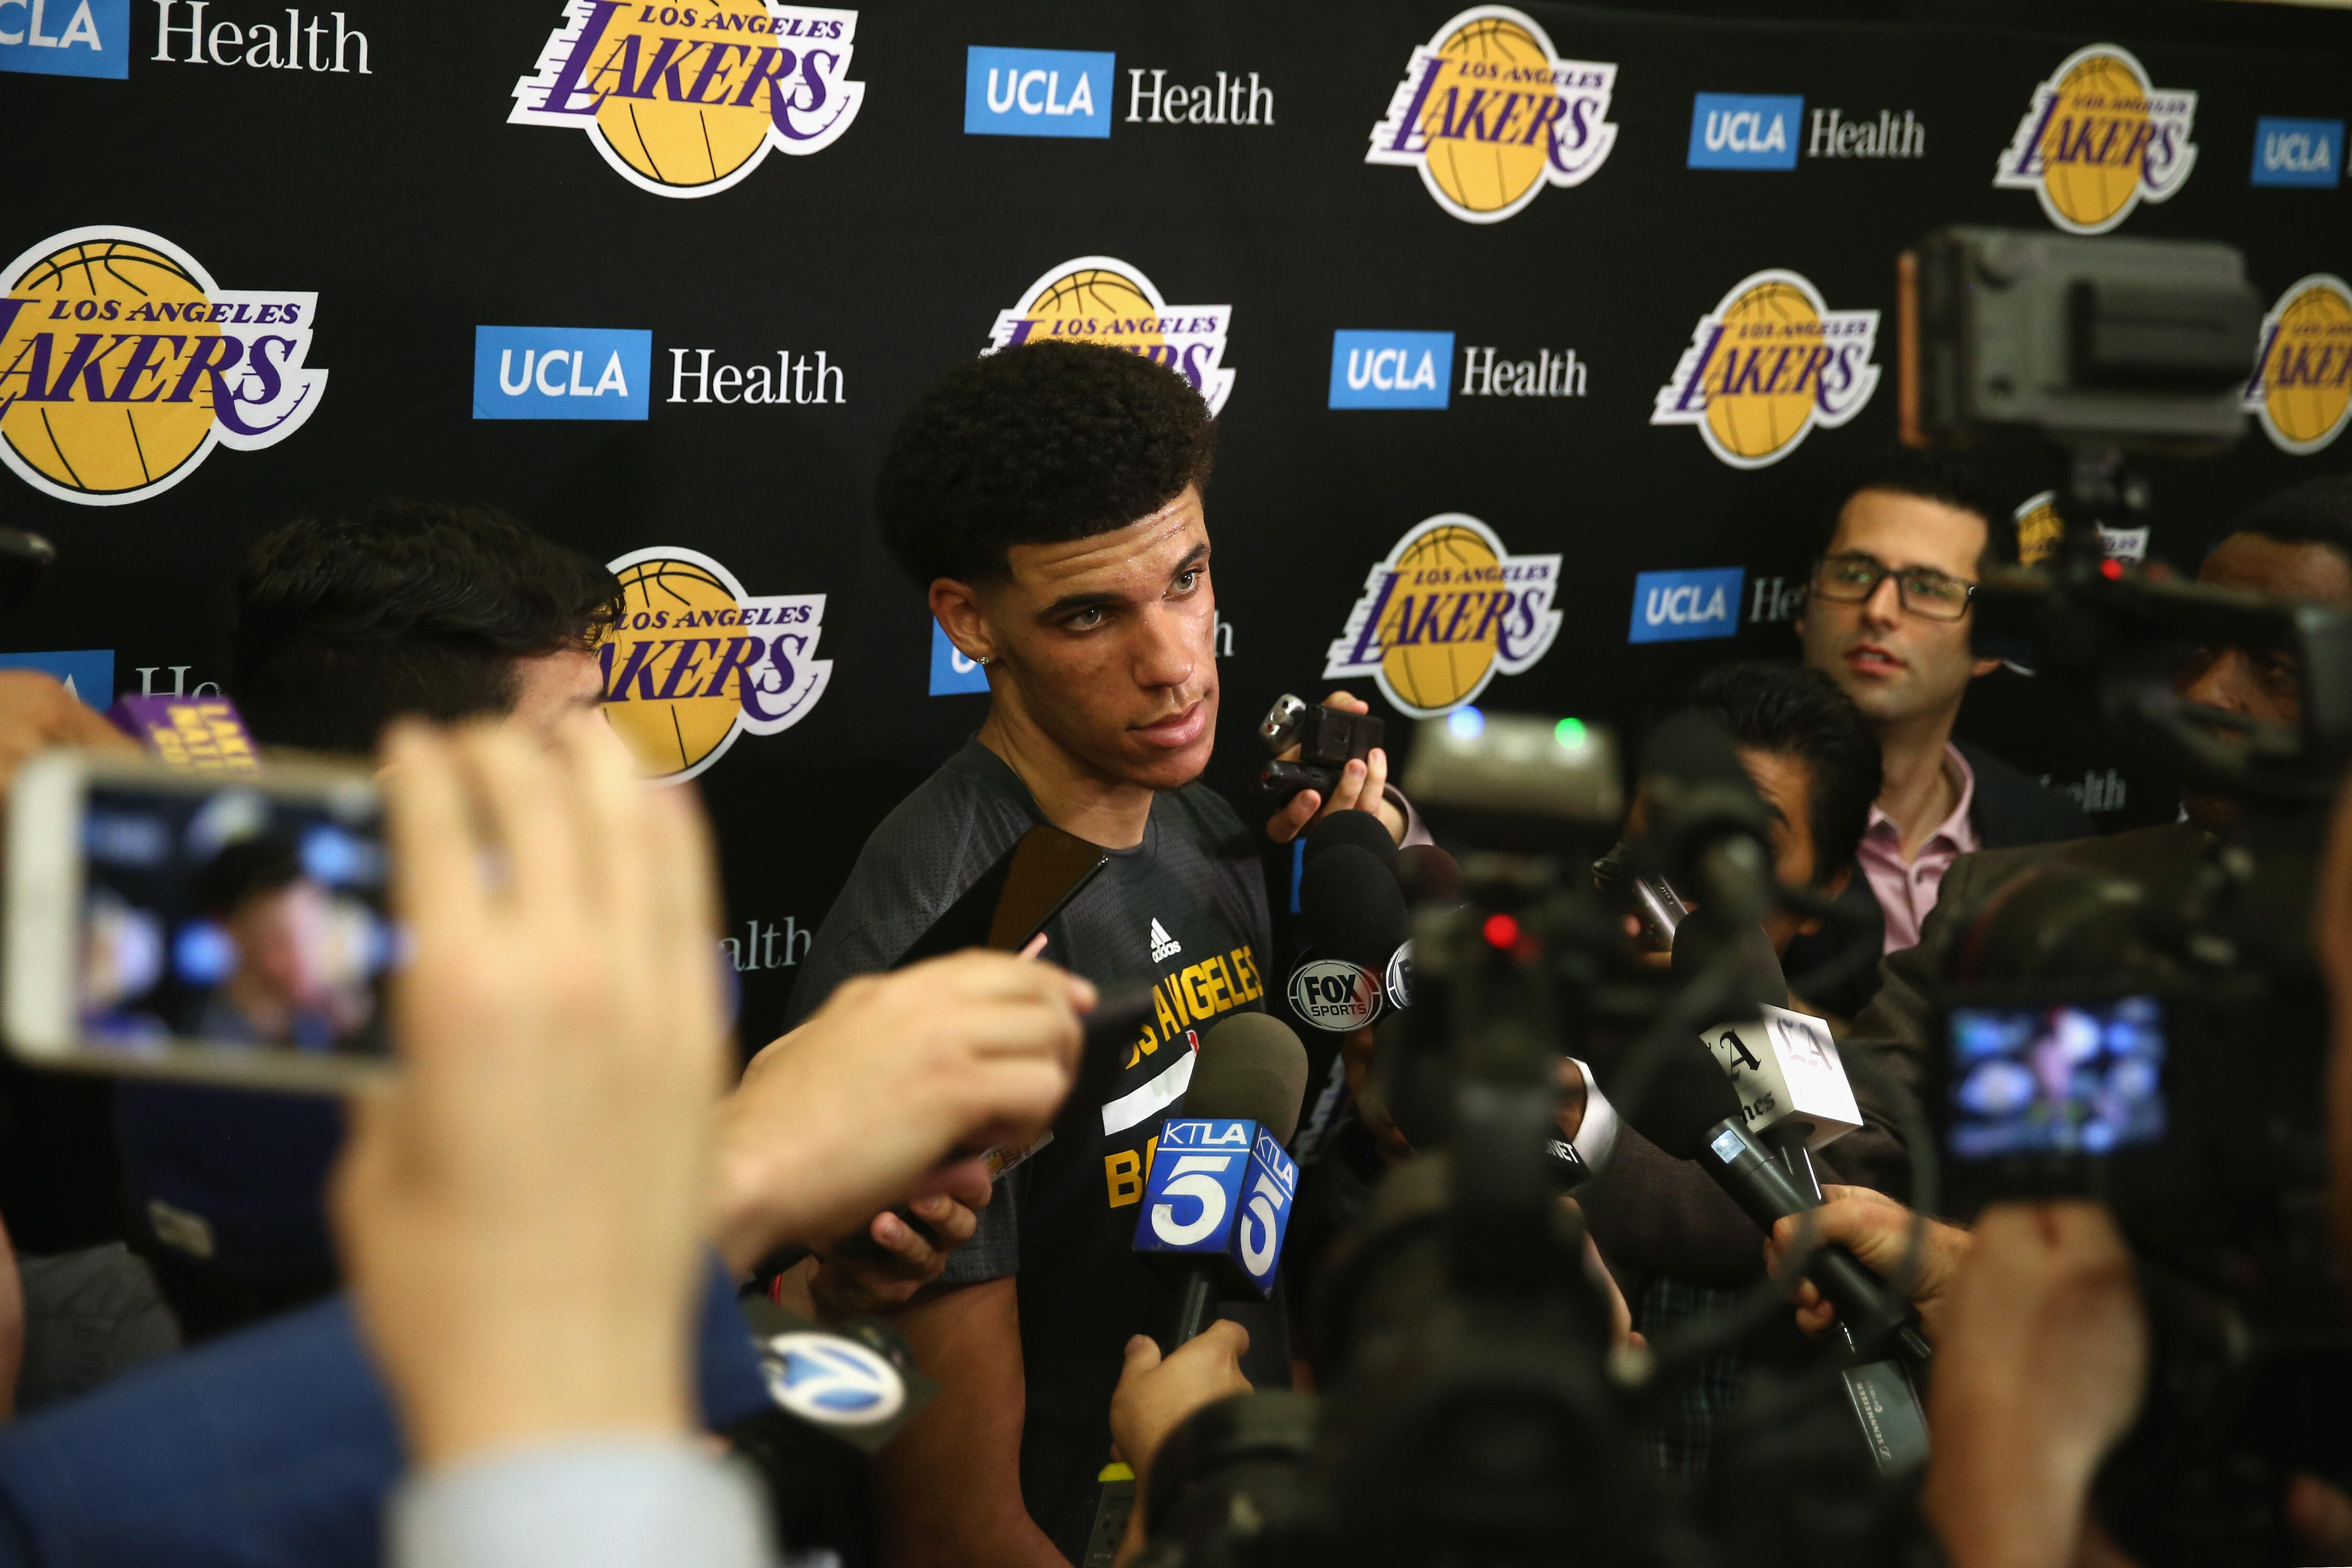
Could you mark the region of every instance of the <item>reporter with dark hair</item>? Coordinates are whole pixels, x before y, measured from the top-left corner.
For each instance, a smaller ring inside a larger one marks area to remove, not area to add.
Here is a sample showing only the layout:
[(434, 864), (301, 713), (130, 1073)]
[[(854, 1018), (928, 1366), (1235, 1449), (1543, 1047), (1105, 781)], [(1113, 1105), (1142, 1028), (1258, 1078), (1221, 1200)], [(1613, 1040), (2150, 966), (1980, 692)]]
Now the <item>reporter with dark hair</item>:
[[(1722, 665), (1704, 675), (1688, 694), (1687, 709), (1716, 720), (1729, 736), (1769, 818), (1775, 880), (1832, 898), (1853, 874), (1855, 851), (1880, 784), (1878, 744), (1862, 714), (1834, 682), (1819, 671), (1796, 664), (1754, 661)], [(1617, 1132), (1607, 1179), (1582, 1200), (1590, 1229), (1633, 1308), (1634, 1327), (1649, 1337), (1726, 1306), (1763, 1273), (1754, 1223), (1695, 1165), (1669, 1156), (1629, 1126)], [(1650, 1452), (1663, 1468), (1686, 1474), (1704, 1474), (1711, 1459), (1714, 1422), (1735, 1404), (1749, 1362), (1803, 1353), (1780, 1325), (1771, 1325), (1738, 1349), (1711, 1358), (1681, 1394), (1675, 1411), (1650, 1433)], [(1777, 908), (1767, 920), (1766, 933), (1778, 953), (1818, 922)], [(1816, 1156), (1817, 1168), (1830, 1180), (1842, 1175), (1835, 1144)], [(1638, 832), (1649, 805), (1638, 792), (1629, 816), (1629, 835)]]
[(236, 578), (228, 690), (261, 744), (372, 755), (383, 727), (396, 717), (507, 719), (545, 740), (565, 715), (597, 708), (604, 697), (595, 647), (622, 608), (619, 583), (603, 565), (491, 508), (385, 500), (341, 517), (298, 521), (261, 539), (248, 552)]
[[(1109, 863), (1046, 927), (1045, 957), (1095, 981), (1149, 977), (1158, 987), (1154, 1012), (1102, 1062), (1087, 1105), (1071, 1107), (1051, 1142), (1001, 1181), (972, 1239), (947, 1260), (942, 1284), (900, 1310), (897, 1321), (943, 1392), (883, 1458), (884, 1523), (896, 1563), (1054, 1564), (1084, 1550), (1110, 1441), (1106, 1415), (1125, 1342), (1167, 1320), (1173, 1298), (1131, 1253), (1149, 1139), (1179, 1103), (1192, 1067), (1186, 1036), (1234, 1009), (1262, 1009), (1271, 935), (1263, 875), (1253, 836), (1227, 804), (1196, 782), (1213, 749), (1220, 693), (1213, 647), (1215, 599), (1203, 495), (1216, 430), (1197, 391), (1168, 366), (1104, 345), (1041, 342), (961, 364), (916, 403), (892, 438), (876, 488), (883, 540), (954, 646), (987, 671), (991, 705), (980, 732), (884, 820), (870, 838), (803, 963), (792, 1006), (803, 1015), (847, 977), (889, 967), (1029, 828), (1047, 822), (1106, 850)], [(1270, 827), (1291, 832), (1313, 812), (1383, 805), (1384, 758), (1350, 765), (1330, 801), (1299, 801)], [(1287, 1386), (1290, 1359), (1279, 1310), (1245, 1311), (1254, 1377)]]
[[(1865, 826), (1883, 778), (1879, 747), (1857, 707), (1827, 675), (1801, 666), (1750, 661), (1717, 666), (1694, 684), (1686, 706), (1717, 720), (1729, 734), (1771, 820), (1776, 879), (1783, 884), (1834, 899), (1852, 883)], [(1821, 921), (1777, 906), (1766, 919), (1766, 931), (1777, 953), (1785, 954), (1794, 941), (1819, 929)]]
[[(2085, 836), (2091, 826), (2080, 810), (1979, 746), (1952, 733), (1970, 683), (2000, 668), (1970, 647), (1974, 586), (1985, 564), (2016, 559), (2015, 531), (2003, 507), (1958, 458), (1937, 452), (1894, 447), (1851, 473), (1832, 512), (1798, 627), (1805, 662), (1833, 679), (1863, 712), (1882, 748), (1882, 782), (1860, 847), (1857, 875), (1826, 931), (1800, 944), (1792, 965), (1815, 969), (1846, 948), (1876, 938), (1883, 953), (1913, 945), (1951, 860), (1967, 852)], [(1865, 968), (1821, 1004), (1848, 1016), (1867, 1001), (1875, 984), (1875, 969)]]
[[(621, 608), (618, 581), (600, 564), (488, 508), (387, 500), (341, 517), (298, 521), (261, 539), (248, 552), (235, 579), (229, 692), (260, 745), (371, 755), (385, 725), (402, 717), (497, 719), (545, 745), (565, 716), (596, 710), (604, 693), (594, 647)], [(116, 1125), (134, 1245), (149, 1258), (185, 1333), (197, 1340), (325, 1294), (337, 1279), (321, 1204), (322, 1182), (343, 1131), (337, 1108), (301, 1097), (130, 1081), (116, 1088)], [(303, 1008), (271, 1003), (266, 1029), (299, 1026)], [(266, 986), (258, 963), (243, 964), (224, 993)]]

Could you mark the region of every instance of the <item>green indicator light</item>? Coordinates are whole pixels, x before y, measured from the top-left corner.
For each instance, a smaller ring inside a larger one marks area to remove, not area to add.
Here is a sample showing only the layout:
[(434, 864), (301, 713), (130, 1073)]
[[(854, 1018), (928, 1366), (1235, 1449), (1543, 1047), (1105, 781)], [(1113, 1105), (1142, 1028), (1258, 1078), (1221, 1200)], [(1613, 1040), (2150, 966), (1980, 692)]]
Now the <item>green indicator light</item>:
[(1568, 749), (1580, 749), (1586, 745), (1588, 739), (1587, 726), (1582, 721), (1571, 717), (1559, 720), (1554, 730), (1555, 739), (1559, 745)]

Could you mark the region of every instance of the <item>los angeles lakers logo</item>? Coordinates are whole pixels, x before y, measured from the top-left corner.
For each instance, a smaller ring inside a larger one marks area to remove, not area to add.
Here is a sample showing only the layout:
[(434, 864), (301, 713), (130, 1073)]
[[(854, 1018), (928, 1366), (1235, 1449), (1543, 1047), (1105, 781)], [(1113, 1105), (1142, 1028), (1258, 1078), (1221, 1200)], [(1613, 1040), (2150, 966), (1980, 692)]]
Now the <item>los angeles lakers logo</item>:
[(1072, 259), (1048, 269), (1026, 290), (1016, 306), (999, 314), (984, 354), (1030, 341), (1087, 342), (1122, 348), (1178, 371), (1202, 395), (1213, 415), (1223, 410), (1237, 373), (1222, 365), (1232, 313), (1231, 305), (1169, 305), (1141, 269), (1111, 257), (1089, 256)]
[(719, 562), (688, 548), (656, 545), (610, 562), (625, 590), (624, 614), (598, 650), (604, 667), (606, 717), (631, 749), (644, 775), (667, 781), (691, 779), (719, 761), (742, 731), (768, 735), (791, 728), (814, 709), (829, 682), (832, 662), (815, 658), (825, 602), (824, 594), (755, 597)]
[(1879, 317), (1875, 310), (1832, 310), (1811, 281), (1792, 271), (1768, 268), (1737, 283), (1698, 324), (1671, 381), (1656, 393), (1651, 424), (1696, 426), (1712, 454), (1727, 465), (1750, 469), (1769, 466), (1792, 452), (1815, 426), (1842, 426), (1867, 404), (1879, 381), (1879, 367), (1872, 362)]
[[(2013, 510), (2019, 563), (2033, 568), (2053, 563), (2066, 531), (2055, 490), (2042, 490), (2021, 502)], [(2150, 533), (2148, 526), (2120, 528), (2101, 524), (2096, 531), (2103, 558), (2136, 563), (2145, 560)], [(2011, 659), (2010, 667), (2029, 674), (2032, 671)]]
[(2027, 567), (2040, 566), (2053, 558), (2065, 529), (2056, 509), (2056, 493), (2046, 489), (2030, 498), (2013, 510), (2019, 563)]
[(847, 131), (862, 104), (864, 83), (847, 79), (857, 12), (740, 0), (698, 0), (691, 5), (651, 5), (639, 0), (568, 0), (565, 24), (549, 37), (535, 73), (518, 81), (509, 122), (583, 129), (604, 159), (629, 183), (656, 195), (691, 197), (721, 193), (750, 174), (772, 149), (796, 157), (822, 151)]
[(2255, 369), (2245, 388), (2244, 403), (2280, 449), (2306, 456), (2329, 446), (2344, 429), (2352, 410), (2352, 288), (2336, 275), (2312, 274), (2298, 280), (2284, 292), (2263, 322)]
[(1333, 679), (1372, 677), (1391, 705), (1414, 717), (1433, 717), (1476, 699), (1496, 673), (1518, 675), (1536, 664), (1550, 647), (1563, 617), (1553, 605), (1559, 585), (1560, 555), (1512, 555), (1487, 524), (1465, 514), (1447, 513), (1427, 519), (1401, 538), (1385, 560), (1373, 566), (1341, 637), (1329, 645), (1324, 675)]
[(1545, 185), (1573, 187), (1596, 174), (1612, 149), (1618, 128), (1607, 121), (1617, 66), (1559, 58), (1542, 26), (1517, 9), (1482, 5), (1462, 12), (1439, 27), (1427, 46), (1417, 47), (1384, 118), (1372, 129), (1367, 163), (1416, 167), (1433, 199), (1454, 216), (1471, 223), (1498, 223), (1523, 209)]
[(1995, 187), (2033, 190), (2048, 217), (2057, 227), (2079, 235), (2103, 234), (2122, 223), (2142, 199), (2161, 204), (2181, 188), (2196, 163), (2197, 149), (2189, 141), (2197, 100), (2196, 92), (2155, 89), (2137, 57), (2117, 46), (2096, 43), (2070, 55), (2037, 89), (2010, 146), (1998, 160)]
[(148, 499), (185, 479), (219, 444), (248, 452), (274, 445), (298, 430), (320, 400), (328, 373), (304, 366), (319, 296), (308, 291), (223, 289), (194, 258), (162, 236), (110, 225), (71, 230), (36, 243), (0, 273), (0, 459), (34, 488), (58, 499), (89, 505), (121, 505)]

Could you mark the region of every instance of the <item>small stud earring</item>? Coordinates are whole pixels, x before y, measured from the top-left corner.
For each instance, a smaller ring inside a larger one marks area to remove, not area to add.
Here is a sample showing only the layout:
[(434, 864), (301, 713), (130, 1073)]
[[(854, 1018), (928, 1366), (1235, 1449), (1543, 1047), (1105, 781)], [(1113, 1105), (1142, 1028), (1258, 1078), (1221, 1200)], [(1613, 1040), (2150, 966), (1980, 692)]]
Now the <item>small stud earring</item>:
[(975, 662), (979, 665), (984, 667), (992, 663), (992, 656), (977, 656)]

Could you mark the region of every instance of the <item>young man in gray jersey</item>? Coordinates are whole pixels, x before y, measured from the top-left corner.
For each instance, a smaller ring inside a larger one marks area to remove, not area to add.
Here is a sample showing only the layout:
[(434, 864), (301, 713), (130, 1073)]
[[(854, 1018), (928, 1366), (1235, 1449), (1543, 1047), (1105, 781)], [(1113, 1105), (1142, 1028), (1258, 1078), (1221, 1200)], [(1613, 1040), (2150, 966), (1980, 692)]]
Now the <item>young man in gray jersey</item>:
[[(1202, 499), (1215, 431), (1198, 393), (1169, 368), (1106, 346), (1027, 344), (959, 367), (919, 402), (895, 434), (877, 489), (884, 539), (959, 650), (988, 670), (992, 707), (982, 731), (876, 829), (803, 964), (792, 1007), (802, 1016), (850, 975), (888, 968), (1033, 826), (1046, 821), (1108, 851), (1110, 863), (1046, 926), (1046, 958), (1095, 981), (1150, 977), (1153, 1012), (1105, 1059), (1089, 1064), (1050, 1142), (1007, 1176), (939, 1280), (896, 1316), (942, 1394), (884, 1456), (879, 1511), (894, 1564), (1054, 1564), (1083, 1552), (1110, 1445), (1107, 1411), (1129, 1335), (1164, 1331), (1173, 1296), (1130, 1252), (1151, 1142), (1163, 1115), (1180, 1110), (1195, 1038), (1231, 1011), (1263, 1009), (1271, 931), (1252, 830), (1197, 779), (1212, 754), (1218, 702), (1211, 547)], [(1384, 796), (1384, 757), (1349, 769), (1330, 801), (1302, 798), (1268, 827), (1286, 837), (1317, 811), (1367, 806), (1404, 826)], [(1255, 1341), (1247, 1367), (1258, 1381), (1289, 1385), (1286, 1340), (1279, 1310), (1234, 1309)]]

